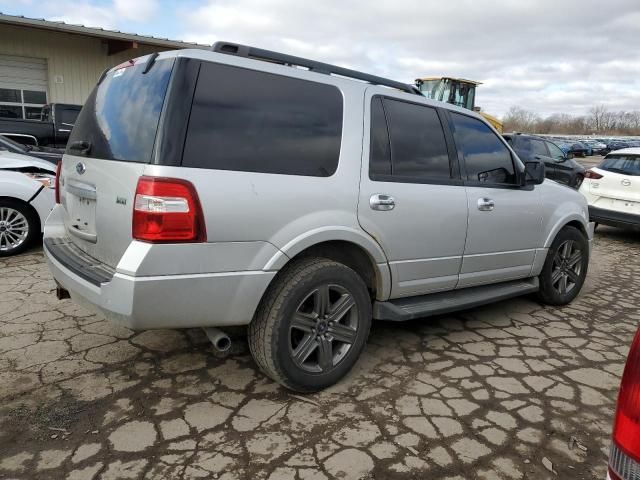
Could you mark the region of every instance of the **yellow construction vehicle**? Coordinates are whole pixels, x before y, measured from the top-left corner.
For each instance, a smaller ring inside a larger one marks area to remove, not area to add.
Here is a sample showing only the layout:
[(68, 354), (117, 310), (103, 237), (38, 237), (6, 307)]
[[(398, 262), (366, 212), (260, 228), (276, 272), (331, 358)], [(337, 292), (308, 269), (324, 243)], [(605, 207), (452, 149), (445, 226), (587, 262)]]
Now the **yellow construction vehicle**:
[(475, 99), (476, 87), (482, 83), (467, 79), (448, 77), (427, 77), (425, 78), (419, 78), (415, 80), (416, 85), (427, 98), (445, 102), (475, 111), (479, 112), (499, 133), (503, 133), (503, 126), (499, 119), (491, 115), (481, 111), (480, 107), (475, 107)]

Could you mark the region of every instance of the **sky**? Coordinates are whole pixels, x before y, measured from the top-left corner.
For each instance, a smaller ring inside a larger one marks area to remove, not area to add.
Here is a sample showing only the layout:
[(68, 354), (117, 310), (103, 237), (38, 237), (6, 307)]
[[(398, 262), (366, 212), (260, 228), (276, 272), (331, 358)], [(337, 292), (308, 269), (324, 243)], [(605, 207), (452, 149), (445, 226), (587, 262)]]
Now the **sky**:
[(252, 45), (348, 67), (406, 82), (425, 76), (457, 76), (484, 82), (478, 89), (476, 104), (489, 113), (501, 116), (512, 106), (519, 106), (544, 116), (555, 113), (585, 114), (595, 105), (603, 105), (611, 110), (640, 110), (640, 0), (448, 0), (444, 1), (334, 0), (311, 1), (291, 0), (68, 0), (45, 1), (28, 0), (0, 0), (1, 13), (56, 20), (207, 44), (222, 40)]

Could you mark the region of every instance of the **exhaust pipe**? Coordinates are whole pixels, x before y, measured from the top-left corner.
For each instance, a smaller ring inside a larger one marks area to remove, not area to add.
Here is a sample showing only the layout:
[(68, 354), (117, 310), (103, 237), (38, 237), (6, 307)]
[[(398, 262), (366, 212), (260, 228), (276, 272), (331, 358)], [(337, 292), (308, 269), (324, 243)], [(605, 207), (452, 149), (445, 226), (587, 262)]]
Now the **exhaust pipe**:
[(224, 332), (214, 327), (206, 327), (204, 331), (216, 350), (223, 353), (228, 351), (231, 346), (231, 340), (229, 336)]

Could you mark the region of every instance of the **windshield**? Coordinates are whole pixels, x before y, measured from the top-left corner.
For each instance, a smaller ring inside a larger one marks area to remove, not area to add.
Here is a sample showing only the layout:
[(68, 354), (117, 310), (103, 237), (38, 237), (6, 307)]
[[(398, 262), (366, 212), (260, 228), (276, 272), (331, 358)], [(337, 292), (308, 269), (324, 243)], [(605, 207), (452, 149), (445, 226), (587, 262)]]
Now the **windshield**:
[(158, 60), (147, 73), (143, 73), (147, 63), (143, 60), (135, 65), (115, 69), (110, 71), (90, 95), (75, 122), (67, 147), (67, 154), (77, 153), (73, 146), (81, 142), (89, 146), (88, 156), (94, 158), (148, 163), (150, 162), (161, 112), (175, 59)]
[(23, 145), (8, 138), (0, 134), (0, 149), (12, 151), (16, 152), (20, 152), (27, 153), (28, 149)]
[(615, 155), (613, 156), (609, 156), (605, 158), (598, 168), (602, 170), (633, 176), (640, 176), (640, 156), (630, 155)]

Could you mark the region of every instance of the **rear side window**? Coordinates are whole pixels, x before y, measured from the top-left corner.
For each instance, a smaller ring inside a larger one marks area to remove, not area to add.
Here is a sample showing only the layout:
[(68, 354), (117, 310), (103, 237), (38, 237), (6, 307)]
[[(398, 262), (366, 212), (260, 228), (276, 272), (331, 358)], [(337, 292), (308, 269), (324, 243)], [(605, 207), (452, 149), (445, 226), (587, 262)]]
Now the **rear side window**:
[(91, 148), (87, 155), (94, 158), (149, 163), (151, 158), (161, 112), (174, 62), (172, 58), (157, 61), (147, 73), (143, 74), (145, 63), (137, 63), (131, 66), (110, 71), (90, 95), (76, 120), (72, 110), (61, 114), (61, 121), (65, 123), (75, 123), (67, 145), (67, 153), (72, 154), (77, 153), (72, 149), (74, 142), (88, 142)]
[(451, 116), (454, 129), (454, 137), (458, 150), (462, 152), (465, 162), (467, 177), (471, 181), (492, 184), (515, 184), (517, 180), (513, 163), (510, 152), (501, 140), (488, 126), (478, 119), (469, 116), (451, 112)]
[(235, 67), (203, 62), (199, 75), (186, 137), (182, 165), (187, 167), (323, 177), (331, 176), (337, 169), (341, 145), (343, 100), (339, 89), (329, 85)]
[(392, 171), (391, 162), (391, 154), (388, 129), (381, 97), (373, 97), (371, 107), (371, 129), (370, 152), (369, 168), (370, 176), (381, 175), (391, 175)]
[[(413, 179), (422, 180), (439, 180), (451, 178), (450, 162), (443, 128), (435, 108), (385, 98), (382, 102), (379, 97), (374, 97), (372, 105), (372, 139), (370, 165), (370, 174), (384, 174), (387, 166), (386, 158), (391, 158), (391, 175), (408, 182)], [(388, 141), (385, 145), (385, 136), (388, 127)]]
[(610, 155), (605, 158), (598, 168), (603, 170), (622, 174), (632, 176), (640, 176), (640, 156), (630, 155)]

